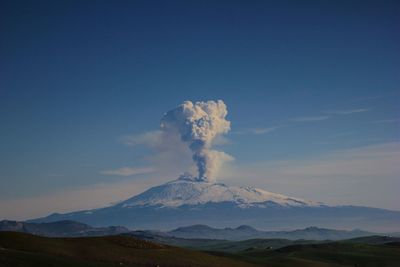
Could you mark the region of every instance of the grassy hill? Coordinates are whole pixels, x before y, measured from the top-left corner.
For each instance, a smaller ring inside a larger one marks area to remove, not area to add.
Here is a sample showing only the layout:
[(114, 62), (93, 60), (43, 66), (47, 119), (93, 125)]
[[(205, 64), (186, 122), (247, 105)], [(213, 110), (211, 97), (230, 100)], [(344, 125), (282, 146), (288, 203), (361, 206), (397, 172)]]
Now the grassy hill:
[(35, 236), (29, 234), (13, 232), (0, 232), (0, 266), (8, 267), (12, 266), (17, 267), (55, 266), (59, 267), (92, 266), (106, 267), (117, 266), (154, 267), (158, 266), (163, 267), (181, 266), (206, 267), (217, 266), (222, 267), (226, 266), (249, 267), (255, 265), (223, 257), (215, 256), (200, 252), (158, 244), (125, 236), (90, 237), (70, 238), (51, 238)]
[(345, 240), (348, 242), (359, 243), (375, 245), (392, 243), (396, 242), (400, 242), (400, 237), (384, 236), (375, 235), (373, 236), (362, 237)]
[[(40, 266), (69, 267), (75, 266), (104, 267), (118, 266), (153, 267), (207, 267), (219, 266), (224, 267), (248, 267), (252, 266), (285, 267), (343, 267), (347, 266), (358, 267), (400, 267), (400, 243), (394, 238), (375, 236), (345, 241), (318, 243), (311, 243), (307, 244), (305, 240), (294, 241), (274, 239), (257, 239), (235, 242), (216, 240), (211, 243), (202, 243), (201, 247), (206, 248), (208, 251), (198, 251), (170, 246), (138, 239), (128, 235), (96, 237), (56, 238), (40, 237), (24, 233), (10, 232), (0, 232), (0, 267), (33, 267)], [(190, 240), (187, 242), (194, 242), (197, 240)]]
[(255, 263), (273, 267), (286, 267), (290, 266), (307, 267), (336, 267), (341, 266), (364, 267), (396, 267), (400, 266), (400, 247), (398, 243), (391, 243), (380, 245), (374, 245), (350, 242), (335, 242), (320, 244), (296, 245), (287, 246), (276, 250), (270, 250), (258, 249), (243, 251), (232, 256), (240, 260), (246, 260)]

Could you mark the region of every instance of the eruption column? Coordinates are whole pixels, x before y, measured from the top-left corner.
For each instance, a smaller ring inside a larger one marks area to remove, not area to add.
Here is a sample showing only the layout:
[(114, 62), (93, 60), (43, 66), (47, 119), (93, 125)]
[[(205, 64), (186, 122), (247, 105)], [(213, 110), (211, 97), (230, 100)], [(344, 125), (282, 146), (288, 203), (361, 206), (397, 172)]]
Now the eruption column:
[(225, 104), (221, 99), (217, 101), (197, 102), (193, 104), (191, 101), (186, 101), (176, 108), (166, 113), (161, 120), (161, 129), (167, 134), (175, 134), (179, 135), (182, 141), (187, 144), (192, 152), (192, 160), (196, 163), (198, 171), (198, 176), (196, 180), (208, 182), (215, 182), (215, 175), (223, 162), (233, 159), (231, 156), (223, 152), (211, 149), (213, 141), (218, 135), (226, 133), (230, 130), (230, 122), (225, 119), (227, 112), (227, 108)]

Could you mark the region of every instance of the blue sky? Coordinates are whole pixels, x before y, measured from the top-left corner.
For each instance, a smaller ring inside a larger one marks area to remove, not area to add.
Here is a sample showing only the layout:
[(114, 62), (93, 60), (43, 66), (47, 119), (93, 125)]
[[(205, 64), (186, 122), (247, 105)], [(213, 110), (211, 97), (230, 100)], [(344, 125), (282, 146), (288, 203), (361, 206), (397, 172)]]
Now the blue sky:
[[(227, 105), (232, 128), (221, 148), (236, 158), (219, 179), (227, 183), (259, 186), (266, 189), (318, 201), (341, 204), (345, 203), (399, 209), (400, 200), (393, 188), (399, 188), (399, 133), (400, 53), (399, 49), (400, 5), (396, 1), (241, 1), (2, 1), (0, 5), (0, 126), (0, 218), (25, 218), (58, 210), (62, 211), (99, 206), (122, 199), (153, 185), (173, 179), (180, 169), (166, 170), (154, 160), (154, 151), (144, 145), (129, 147), (122, 140), (124, 136), (138, 136), (158, 129), (162, 114), (186, 100), (222, 99)], [(121, 168), (157, 170), (157, 172), (125, 176), (104, 174)], [(343, 158), (356, 161), (354, 170), (338, 174), (326, 165), (343, 167)], [(374, 171), (365, 173), (364, 166), (372, 166)]]

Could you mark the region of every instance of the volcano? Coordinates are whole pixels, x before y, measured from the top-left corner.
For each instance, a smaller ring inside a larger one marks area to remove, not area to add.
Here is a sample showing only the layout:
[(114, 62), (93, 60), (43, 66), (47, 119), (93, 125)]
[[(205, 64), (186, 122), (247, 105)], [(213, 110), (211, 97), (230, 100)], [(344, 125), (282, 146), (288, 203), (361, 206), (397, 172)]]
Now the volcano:
[(112, 206), (97, 209), (80, 211), (62, 214), (55, 213), (43, 218), (30, 220), (34, 222), (49, 222), (63, 220), (72, 220), (96, 226), (120, 225), (133, 229), (154, 229), (163, 230), (195, 224), (205, 224), (215, 227), (234, 227), (245, 224), (262, 229), (290, 229), (311, 226), (347, 229), (361, 228), (367, 230), (384, 232), (400, 230), (400, 212), (382, 209), (357, 206), (332, 206), (319, 202), (315, 202), (287, 196), (252, 187), (242, 187), (230, 186), (220, 183), (194, 180), (191, 176), (185, 175), (176, 180), (151, 188), (140, 194)]

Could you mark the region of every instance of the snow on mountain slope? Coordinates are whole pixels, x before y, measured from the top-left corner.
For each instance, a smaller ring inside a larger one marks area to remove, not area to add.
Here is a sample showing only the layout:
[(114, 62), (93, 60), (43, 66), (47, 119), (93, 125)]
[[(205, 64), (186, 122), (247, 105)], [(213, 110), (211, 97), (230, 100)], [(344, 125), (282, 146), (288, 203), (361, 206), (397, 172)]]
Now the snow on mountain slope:
[(194, 181), (189, 177), (181, 177), (180, 179), (158, 186), (152, 188), (119, 204), (119, 206), (125, 207), (144, 206), (178, 207), (184, 205), (196, 205), (209, 203), (232, 202), (241, 208), (252, 207), (256, 206), (261, 207), (267, 205), (275, 204), (283, 206), (318, 206), (321, 204), (266, 191), (261, 189), (250, 187), (242, 187), (230, 186), (220, 183), (212, 183), (201, 181)]

